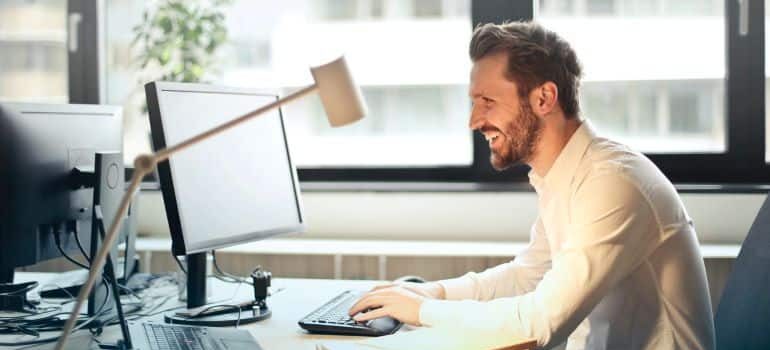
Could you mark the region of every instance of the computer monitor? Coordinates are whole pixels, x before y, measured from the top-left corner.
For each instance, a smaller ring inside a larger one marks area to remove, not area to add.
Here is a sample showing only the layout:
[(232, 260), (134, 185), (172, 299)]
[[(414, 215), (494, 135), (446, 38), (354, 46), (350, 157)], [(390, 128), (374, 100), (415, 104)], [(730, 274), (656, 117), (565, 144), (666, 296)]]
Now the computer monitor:
[(56, 245), (55, 235), (60, 234), (60, 244), (63, 251), (73, 253), (78, 251), (73, 233), (77, 233), (84, 245), (90, 244), (93, 188), (77, 188), (80, 184), (73, 183), (73, 168), (93, 169), (96, 151), (113, 151), (122, 152), (122, 117), (120, 107), (92, 105), (33, 104), (3, 103), (0, 107), (0, 283), (12, 283), (14, 269), (62, 256)]
[[(175, 256), (186, 255), (187, 269), (187, 302), (189, 309), (206, 304), (205, 255), (208, 251), (267, 238), (279, 234), (303, 232), (305, 227), (296, 170), (290, 155), (285, 127), (280, 110), (276, 110), (229, 131), (219, 137), (205, 141), (173, 156), (169, 160), (158, 165), (158, 172), (172, 240), (172, 252)], [(174, 145), (188, 138), (276, 100), (278, 95), (258, 90), (185, 83), (152, 82), (145, 86), (154, 148), (158, 150)], [(227, 323), (207, 323), (201, 320), (174, 320), (174, 322), (215, 325)], [(245, 314), (240, 316), (240, 323), (247, 322)]]

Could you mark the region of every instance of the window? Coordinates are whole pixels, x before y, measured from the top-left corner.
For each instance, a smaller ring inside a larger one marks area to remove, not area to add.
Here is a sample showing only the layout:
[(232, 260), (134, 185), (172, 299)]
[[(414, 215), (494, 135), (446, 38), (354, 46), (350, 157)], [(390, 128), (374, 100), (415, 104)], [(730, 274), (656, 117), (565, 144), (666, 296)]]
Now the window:
[(54, 0), (42, 1), (9, 0), (0, 2), (0, 101), (51, 102), (68, 102), (68, 85), (67, 50), (66, 46), (67, 32), (66, 26), (67, 10), (66, 1)]
[[(467, 129), (468, 108), (467, 87), (470, 64), (466, 51), (471, 32), (470, 0), (411, 0), (391, 1), (369, 0), (311, 0), (284, 2), (238, 0), (222, 7), (228, 38), (216, 59), (215, 69), (205, 75), (203, 80), (222, 85), (274, 89), (285, 94), (313, 82), (307, 67), (344, 53), (369, 105), (369, 116), (362, 122), (347, 128), (331, 129), (327, 124), (317, 96), (306, 98), (283, 108), (293, 154), (300, 168), (400, 168), (467, 167), (473, 162), (471, 133)], [(133, 37), (132, 28), (142, 21), (143, 2), (116, 0), (107, 3), (107, 103), (124, 105), (127, 121), (126, 158), (131, 159), (140, 152), (149, 150), (147, 119), (142, 110), (144, 82), (158, 77), (151, 72), (139, 71), (135, 59), (139, 53), (131, 44)]]
[[(765, 21), (770, 16), (763, 1), (693, 0), (341, 0), (291, 0), (282, 2), (233, 0), (222, 8), (228, 38), (212, 58), (212, 69), (191, 66), (183, 69), (185, 75), (201, 71), (203, 81), (224, 85), (274, 89), (283, 95), (311, 82), (307, 67), (345, 52), (370, 106), (370, 117), (351, 128), (333, 129), (327, 126), (317, 97), (313, 96), (284, 108), (301, 181), (423, 182), (526, 182), (526, 166), (499, 173), (489, 166), (489, 150), (482, 136), (467, 131), (469, 62), (466, 49), (473, 26), (481, 23), (534, 18), (564, 36), (576, 49), (585, 69), (580, 98), (584, 113), (604, 133), (645, 152), (674, 183), (765, 183), (770, 181), (770, 144), (764, 134), (770, 133), (770, 114), (765, 106), (770, 101)], [(34, 101), (118, 104), (124, 106), (127, 159), (149, 149), (148, 122), (143, 112), (144, 98), (143, 83), (158, 78), (159, 70), (139, 70), (133, 27), (142, 20), (145, 3), (127, 0), (95, 1), (10, 0), (0, 3), (0, 101)], [(741, 22), (739, 4), (748, 4), (748, 22)], [(214, 3), (218, 0), (180, 1), (186, 6)], [(79, 23), (77, 36), (67, 32), (74, 23)], [(357, 189), (376, 185), (356, 184)], [(748, 23), (745, 35), (739, 28)]]
[(724, 153), (727, 146), (725, 128), (724, 92), (725, 76), (724, 0), (668, 0), (646, 1), (610, 0), (540, 0), (539, 21), (568, 40), (576, 51), (584, 69), (582, 94), (583, 116), (593, 121), (602, 132), (645, 152), (654, 153)]

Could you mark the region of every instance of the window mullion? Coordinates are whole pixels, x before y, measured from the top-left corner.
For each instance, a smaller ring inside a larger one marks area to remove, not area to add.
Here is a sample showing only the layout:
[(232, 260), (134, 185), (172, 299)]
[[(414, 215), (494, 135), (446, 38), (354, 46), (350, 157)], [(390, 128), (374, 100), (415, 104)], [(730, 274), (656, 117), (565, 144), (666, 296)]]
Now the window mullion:
[(98, 104), (103, 94), (100, 82), (100, 40), (103, 31), (100, 27), (101, 20), (99, 11), (102, 1), (86, 0), (67, 0), (68, 36), (74, 36), (71, 45), (68, 39), (68, 47), (69, 99), (70, 103)]
[(745, 171), (747, 167), (754, 169), (764, 168), (765, 132), (765, 90), (764, 57), (765, 53), (764, 36), (764, 1), (749, 1), (750, 26), (748, 35), (743, 36), (739, 35), (739, 2), (727, 0), (726, 5), (727, 60), (726, 85), (726, 104), (728, 148), (728, 158), (735, 168), (733, 171)]

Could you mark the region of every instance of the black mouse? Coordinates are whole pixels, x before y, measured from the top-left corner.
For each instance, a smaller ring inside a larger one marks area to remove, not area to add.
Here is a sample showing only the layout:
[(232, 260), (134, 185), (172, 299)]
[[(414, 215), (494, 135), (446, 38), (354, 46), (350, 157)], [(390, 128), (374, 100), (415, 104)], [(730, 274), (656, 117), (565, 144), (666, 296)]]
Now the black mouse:
[(424, 283), (426, 282), (424, 278), (417, 276), (411, 275), (408, 275), (397, 278), (394, 282), (397, 283), (405, 282), (420, 283)]

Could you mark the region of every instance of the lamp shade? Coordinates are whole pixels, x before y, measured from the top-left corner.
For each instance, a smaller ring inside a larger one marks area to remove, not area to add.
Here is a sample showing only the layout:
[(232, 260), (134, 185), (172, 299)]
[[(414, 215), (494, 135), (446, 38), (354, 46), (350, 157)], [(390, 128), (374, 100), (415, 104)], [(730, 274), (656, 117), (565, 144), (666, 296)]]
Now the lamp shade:
[(311, 72), (315, 81), (322, 104), (332, 127), (337, 127), (346, 125), (354, 122), (364, 117), (367, 113), (367, 107), (360, 90), (353, 80), (344, 57), (344, 56), (323, 65), (311, 68)]

